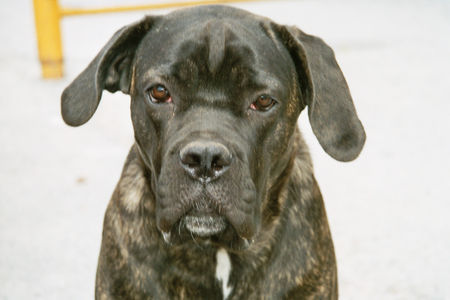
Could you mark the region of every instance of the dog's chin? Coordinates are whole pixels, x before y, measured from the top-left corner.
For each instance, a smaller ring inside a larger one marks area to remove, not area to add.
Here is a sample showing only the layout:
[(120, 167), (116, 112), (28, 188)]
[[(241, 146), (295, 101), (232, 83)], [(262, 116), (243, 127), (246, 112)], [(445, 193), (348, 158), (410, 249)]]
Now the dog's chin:
[(226, 219), (222, 216), (210, 215), (203, 215), (199, 216), (193, 215), (187, 215), (182, 218), (182, 222), (187, 230), (191, 233), (195, 235), (203, 238), (212, 236), (218, 234), (222, 232), (226, 229), (227, 225)]

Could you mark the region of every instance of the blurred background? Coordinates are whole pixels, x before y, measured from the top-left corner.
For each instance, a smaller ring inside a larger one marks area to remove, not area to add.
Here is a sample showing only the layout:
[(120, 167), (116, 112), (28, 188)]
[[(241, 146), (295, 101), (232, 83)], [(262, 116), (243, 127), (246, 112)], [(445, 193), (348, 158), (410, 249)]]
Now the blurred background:
[[(340, 163), (327, 156), (313, 136), (305, 112), (299, 122), (312, 153), (316, 175), (324, 197), (338, 260), (340, 299), (450, 299), (450, 205), (449, 201), (450, 149), (450, 2), (443, 0), (361, 0), (299, 0), (237, 3), (233, 5), (267, 16), (280, 23), (294, 25), (309, 33), (322, 37), (334, 50), (350, 87), (357, 110), (367, 132), (366, 146), (359, 158), (352, 163)], [(32, 1), (21, 0), (13, 1), (0, 0), (0, 299), (93, 299), (95, 273), (101, 238), (103, 216), (133, 138), (129, 109), (129, 100), (126, 95), (105, 93), (97, 113), (86, 125), (76, 128), (66, 127), (60, 116), (60, 95), (63, 89), (91, 60), (117, 29), (140, 18), (145, 14), (163, 14), (166, 10), (65, 17), (61, 23), (65, 76), (61, 79), (45, 80), (41, 78)], [(60, 5), (70, 7), (95, 7), (155, 3), (151, 0), (61, 0)]]

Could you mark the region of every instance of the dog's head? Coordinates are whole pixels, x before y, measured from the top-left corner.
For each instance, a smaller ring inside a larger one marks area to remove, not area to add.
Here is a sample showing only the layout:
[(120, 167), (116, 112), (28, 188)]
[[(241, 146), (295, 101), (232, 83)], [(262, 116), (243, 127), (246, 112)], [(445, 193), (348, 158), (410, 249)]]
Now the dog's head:
[(346, 82), (330, 48), (320, 39), (306, 34), (296, 28), (279, 25), (271, 21), (234, 8), (218, 6), (207, 6), (176, 11), (165, 16), (151, 16), (118, 31), (90, 64), (65, 90), (62, 96), (62, 115), (68, 125), (79, 126), (88, 121), (95, 112), (104, 89), (114, 92), (119, 90), (131, 96), (131, 112), (136, 142), (141, 156), (151, 176), (150, 183), (156, 199), (156, 225), (169, 242), (180, 242), (191, 236), (227, 245), (238, 245), (252, 239), (257, 232), (261, 221), (262, 208), (270, 190), (289, 164), (296, 150), (293, 139), (297, 118), (304, 107), (308, 106), (309, 119), (314, 133), (325, 151), (337, 160), (348, 161), (357, 157), (365, 141), (365, 133), (355, 111)]

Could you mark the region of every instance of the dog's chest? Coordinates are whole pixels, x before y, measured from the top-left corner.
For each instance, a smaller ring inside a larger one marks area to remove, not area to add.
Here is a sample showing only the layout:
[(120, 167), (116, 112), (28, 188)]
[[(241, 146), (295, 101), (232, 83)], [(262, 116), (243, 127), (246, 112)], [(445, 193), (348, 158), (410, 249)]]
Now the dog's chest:
[[(161, 274), (159, 285), (167, 294), (167, 298), (174, 299), (208, 299), (221, 300), (230, 299), (233, 293), (237, 292), (238, 287), (235, 282), (231, 284), (234, 260), (228, 252), (223, 248), (216, 249), (195, 247), (175, 252), (170, 251), (170, 259), (166, 259), (165, 272)], [(145, 268), (138, 273), (145, 273)], [(162, 258), (157, 261), (162, 261)]]

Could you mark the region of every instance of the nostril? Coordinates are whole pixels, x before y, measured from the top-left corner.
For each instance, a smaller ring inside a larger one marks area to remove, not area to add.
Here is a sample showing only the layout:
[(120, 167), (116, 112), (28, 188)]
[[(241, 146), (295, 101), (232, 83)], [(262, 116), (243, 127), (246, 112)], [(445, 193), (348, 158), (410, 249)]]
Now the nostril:
[(230, 165), (231, 160), (231, 156), (228, 152), (228, 151), (219, 154), (213, 155), (211, 163), (211, 166), (214, 171), (220, 171), (224, 169), (226, 167)]
[(181, 161), (182, 163), (190, 168), (195, 168), (200, 166), (201, 164), (201, 156), (195, 153), (191, 153), (187, 152), (189, 153), (183, 153), (185, 154), (181, 155)]

